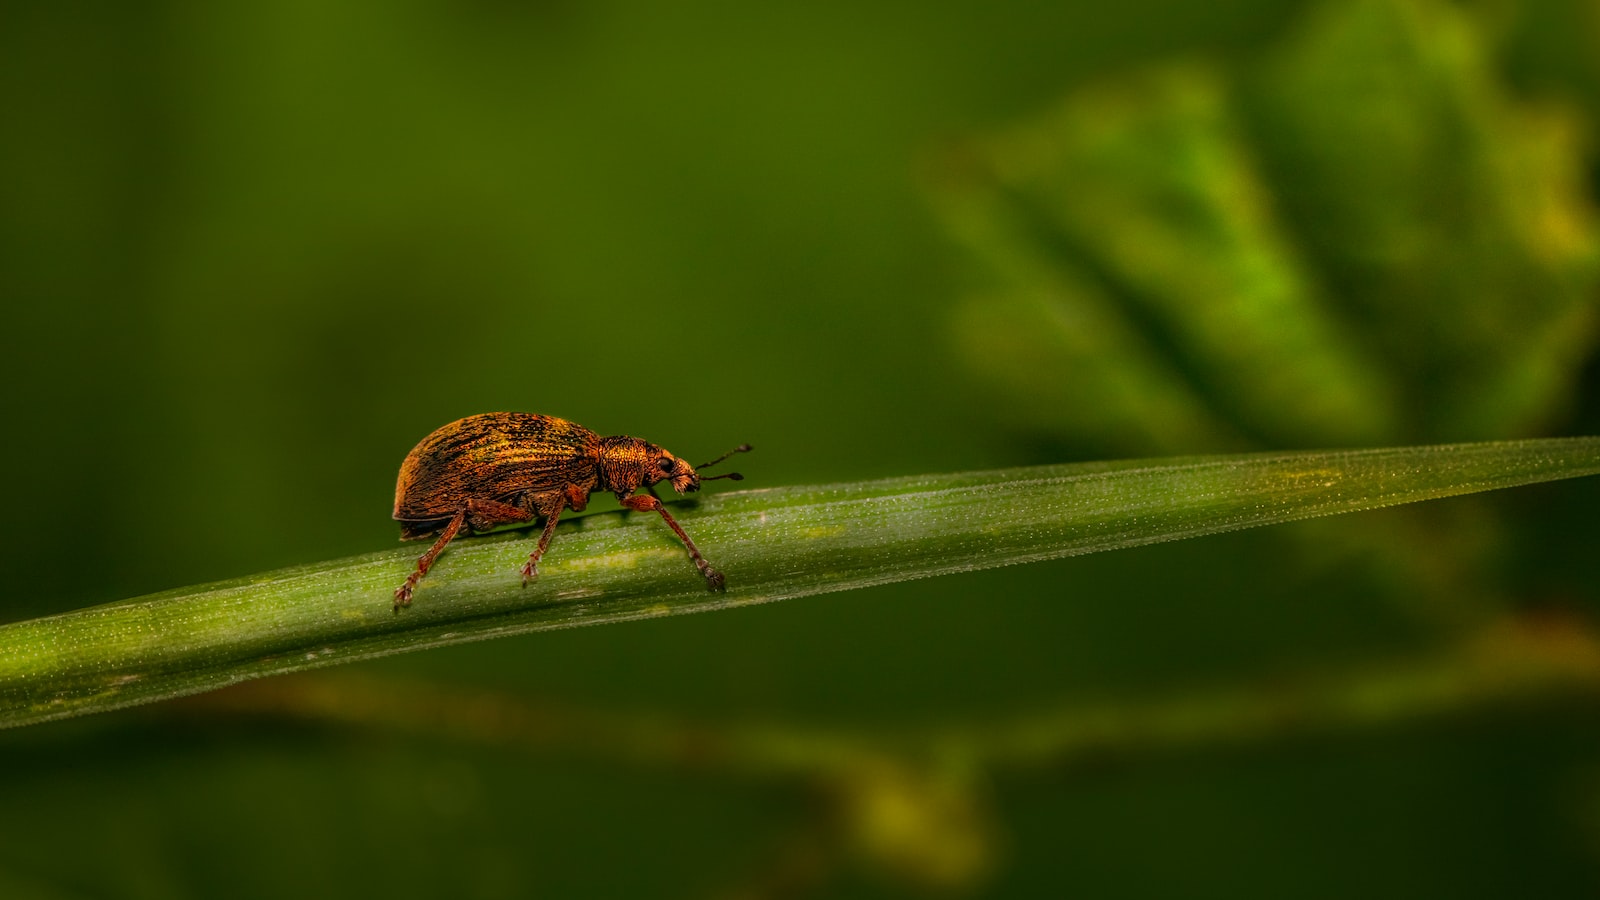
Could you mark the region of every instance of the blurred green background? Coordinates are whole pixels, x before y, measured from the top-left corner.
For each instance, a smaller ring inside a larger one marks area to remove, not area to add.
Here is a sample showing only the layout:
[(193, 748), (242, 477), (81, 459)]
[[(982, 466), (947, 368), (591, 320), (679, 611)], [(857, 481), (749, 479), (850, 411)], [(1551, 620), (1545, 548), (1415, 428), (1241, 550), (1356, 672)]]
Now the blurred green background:
[[(7, 574), (1, 621), (393, 545), (393, 475), (410, 446), (437, 425), (476, 411), (526, 409), (648, 439), (695, 460), (748, 440), (747, 484), (770, 486), (1097, 458), (1600, 433), (1599, 293), (1600, 5), (1429, 0), (805, 5), (466, 2), (13, 5), (0, 26), (0, 251)], [(274, 702), (175, 703), (0, 734), (0, 897), (513, 896), (1575, 896), (1600, 890), (1600, 726), (1594, 724), (1597, 484), (1574, 483), (700, 616), (495, 640), (278, 681)], [(718, 729), (755, 721), (779, 734), (973, 723), (1192, 702), (1192, 738), (1126, 732), (1104, 751), (1003, 768), (964, 763), (959, 747), (912, 746), (877, 765), (770, 778), (730, 765), (657, 765), (584, 735), (458, 729), (440, 710), (524, 705)], [(1510, 633), (1579, 674), (1529, 691), (1490, 676), (1439, 711), (1385, 686), (1384, 674)], [(1319, 721), (1287, 686), (1369, 684), (1373, 721)], [(1211, 689), (1280, 700), (1290, 728), (1236, 732), (1203, 701)], [(375, 715), (371, 685), (393, 685), (392, 704), (426, 693), (432, 705)]]

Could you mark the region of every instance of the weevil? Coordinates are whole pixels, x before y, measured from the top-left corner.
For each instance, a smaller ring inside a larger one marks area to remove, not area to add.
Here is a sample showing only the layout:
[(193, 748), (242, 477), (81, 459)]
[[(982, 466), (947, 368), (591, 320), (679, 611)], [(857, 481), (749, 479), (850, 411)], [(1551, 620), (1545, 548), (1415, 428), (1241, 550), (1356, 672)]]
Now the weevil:
[(698, 491), (702, 480), (743, 479), (738, 472), (702, 478), (698, 472), (752, 448), (745, 444), (708, 463), (693, 467), (657, 445), (626, 435), (602, 437), (579, 425), (553, 416), (513, 412), (472, 415), (438, 428), (416, 445), (404, 459), (398, 475), (393, 518), (401, 523), (401, 540), (437, 538), (393, 596), (395, 611), (410, 604), (414, 590), (443, 550), (465, 528), (470, 534), (545, 517), (545, 526), (521, 573), (524, 588), (533, 579), (563, 510), (584, 511), (592, 491), (611, 491), (628, 510), (658, 512), (682, 542), (712, 592), (725, 589), (724, 574), (712, 567), (655, 494), (654, 485), (666, 479), (679, 495)]

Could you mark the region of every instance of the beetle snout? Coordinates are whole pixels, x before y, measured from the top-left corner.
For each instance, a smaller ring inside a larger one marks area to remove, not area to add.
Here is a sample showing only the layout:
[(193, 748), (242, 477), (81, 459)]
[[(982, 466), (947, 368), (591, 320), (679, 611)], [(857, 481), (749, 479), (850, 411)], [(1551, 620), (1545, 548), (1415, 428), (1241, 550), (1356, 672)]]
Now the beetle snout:
[(686, 465), (679, 463), (683, 470), (671, 478), (672, 488), (679, 494), (685, 494), (698, 491), (700, 484), (700, 479), (697, 473)]

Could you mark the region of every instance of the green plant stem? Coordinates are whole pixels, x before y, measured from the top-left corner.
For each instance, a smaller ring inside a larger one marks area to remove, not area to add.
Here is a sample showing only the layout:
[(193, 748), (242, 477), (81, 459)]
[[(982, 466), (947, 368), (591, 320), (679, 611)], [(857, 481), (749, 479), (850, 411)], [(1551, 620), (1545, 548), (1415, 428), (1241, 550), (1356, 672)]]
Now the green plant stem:
[(0, 725), (18, 725), (195, 693), (248, 679), (423, 648), (535, 631), (717, 609), (1119, 548), (1600, 472), (1600, 437), (1354, 451), (1286, 453), (1054, 466), (712, 494), (677, 513), (687, 531), (729, 578), (726, 594), (708, 594), (670, 532), (652, 514), (599, 514), (563, 523), (537, 583), (523, 590), (517, 573), (531, 545), (522, 531), (456, 542), (440, 559), (408, 610), (391, 613), (391, 595), (420, 549), (412, 546), (168, 592), (0, 627)]
[(1383, 664), (1366, 664), (1295, 679), (1276, 672), (1269, 682), (1180, 688), (1165, 696), (1123, 698), (1098, 705), (1073, 704), (996, 719), (827, 730), (791, 722), (722, 722), (683, 720), (651, 712), (602, 711), (531, 702), (525, 697), (362, 675), (274, 680), (173, 705), (177, 714), (235, 714), (291, 718), (357, 728), (373, 728), (588, 759), (609, 759), (645, 767), (697, 769), (760, 778), (815, 779), (881, 768), (976, 766), (993, 772), (1064, 768), (1085, 761), (1178, 752), (1203, 747), (1248, 746), (1281, 739), (1362, 731), (1546, 699), (1593, 697), (1600, 689), (1600, 637), (1576, 621), (1505, 618), (1434, 651)]

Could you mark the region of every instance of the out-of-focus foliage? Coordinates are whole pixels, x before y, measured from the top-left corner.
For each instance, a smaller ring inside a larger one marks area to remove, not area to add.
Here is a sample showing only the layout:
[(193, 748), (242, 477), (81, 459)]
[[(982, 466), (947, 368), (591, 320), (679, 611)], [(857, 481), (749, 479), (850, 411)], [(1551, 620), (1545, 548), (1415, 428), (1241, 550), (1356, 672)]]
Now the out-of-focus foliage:
[[(1342, 446), (1531, 433), (1563, 415), (1595, 342), (1600, 286), (1600, 231), (1587, 181), (1591, 160), (1584, 112), (1571, 104), (1517, 97), (1498, 74), (1495, 33), (1470, 11), (1434, 0), (1356, 0), (1318, 4), (1272, 45), (1237, 61), (1169, 63), (1089, 84), (1031, 120), (957, 144), (933, 174), (932, 193), (951, 232), (971, 251), (978, 287), (957, 307), (951, 324), (954, 346), (1016, 434), (1054, 445), (1125, 454), (1201, 446)], [(1489, 577), (1509, 535), (1491, 515), (1419, 511), (1378, 523), (1329, 523), (1300, 533), (1327, 552), (1379, 574), (1399, 601), (1428, 618), (1455, 625), (1496, 614), (1514, 594)]]
[(1278, 44), (1243, 64), (1179, 64), (1096, 83), (1025, 124), (961, 145), (935, 185), (951, 229), (984, 262), (986, 287), (961, 306), (953, 325), (957, 347), (973, 371), (995, 385), (1016, 426), (1082, 445), (1137, 452), (1211, 445), (1344, 445), (1526, 434), (1560, 413), (1595, 338), (1600, 242), (1587, 177), (1586, 123), (1576, 108), (1516, 99), (1497, 77), (1491, 37), (1458, 7), (1433, 0), (1324, 2)]
[[(394, 545), (387, 513), (398, 459), (429, 429), (468, 412), (522, 408), (645, 437), (690, 457), (751, 440), (750, 485), (791, 485), (1134, 454), (1600, 432), (1600, 369), (1592, 353), (1600, 15), (1587, 0), (1526, 4), (1402, 0), (854, 5), (355, 3), (34, 5), (7, 11), (0, 33), (2, 384), (7, 620)], [(1577, 483), (1326, 526), (1291, 526), (716, 614), (543, 634), (366, 663), (345, 680), (281, 679), (282, 694), (213, 693), (214, 706), (164, 706), (0, 735), (0, 896), (895, 896), (941, 890), (991, 896), (1467, 897), (1584, 896), (1600, 888), (1600, 731), (1592, 725), (1597, 487)], [(940, 752), (941, 734), (978, 732), (1011, 749), (1002, 759)], [(825, 758), (823, 778), (751, 768), (748, 762)]]

